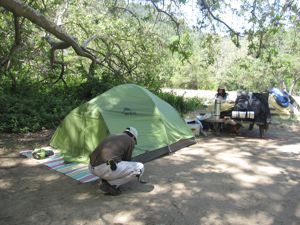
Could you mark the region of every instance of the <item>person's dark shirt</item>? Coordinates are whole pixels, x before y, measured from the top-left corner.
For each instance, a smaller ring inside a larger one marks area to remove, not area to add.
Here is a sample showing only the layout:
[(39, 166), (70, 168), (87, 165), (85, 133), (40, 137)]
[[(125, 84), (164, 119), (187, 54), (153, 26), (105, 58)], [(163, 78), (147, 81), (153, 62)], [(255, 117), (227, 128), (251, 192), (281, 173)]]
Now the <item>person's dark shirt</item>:
[(134, 148), (135, 144), (135, 141), (130, 137), (127, 134), (123, 133), (124, 134), (116, 135), (112, 135), (104, 139), (90, 155), (90, 164), (94, 167), (106, 162), (107, 160), (111, 160), (112, 159), (118, 162), (119, 161), (130, 161), (132, 156), (132, 152)]

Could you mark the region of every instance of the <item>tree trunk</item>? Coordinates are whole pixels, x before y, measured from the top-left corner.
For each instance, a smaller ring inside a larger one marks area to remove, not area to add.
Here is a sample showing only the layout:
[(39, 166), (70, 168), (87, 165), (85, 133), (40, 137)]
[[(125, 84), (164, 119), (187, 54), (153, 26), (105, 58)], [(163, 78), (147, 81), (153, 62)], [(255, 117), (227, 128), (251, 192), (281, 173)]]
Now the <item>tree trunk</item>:
[(289, 94), (289, 95), (293, 95), (292, 94), (294, 91), (294, 89), (296, 85), (300, 79), (300, 78), (295, 78), (297, 79), (294, 79), (290, 87)]
[(287, 87), (283, 79), (282, 81), (281, 79), (280, 84), (280, 88), (284, 90), (287, 90)]
[(0, 70), (2, 66), (4, 68), (3, 71), (5, 75), (6, 73), (11, 80), (11, 90), (13, 93), (16, 92), (17, 86), (17, 80), (15, 75), (12, 75), (14, 74), (10, 72), (11, 67), (13, 66), (11, 62), (13, 57), (17, 51), (18, 52), (20, 50), (22, 42), (21, 35), (21, 29), (19, 20), (19, 16), (16, 15), (18, 14), (13, 13), (14, 25), (15, 34), (14, 37), (14, 44), (13, 44), (7, 57), (6, 57), (2, 60), (1, 61), (0, 66)]
[(18, 18), (17, 14), (13, 13), (14, 25), (15, 34), (14, 37), (14, 44), (13, 44), (7, 57), (4, 57), (4, 59), (1, 59), (0, 65), (0, 69), (2, 67), (4, 67), (4, 71), (9, 69), (10, 65), (11, 65), (10, 63), (11, 59), (16, 52), (20, 50), (21, 46), (22, 39), (21, 38), (21, 29), (19, 21), (19, 16)]

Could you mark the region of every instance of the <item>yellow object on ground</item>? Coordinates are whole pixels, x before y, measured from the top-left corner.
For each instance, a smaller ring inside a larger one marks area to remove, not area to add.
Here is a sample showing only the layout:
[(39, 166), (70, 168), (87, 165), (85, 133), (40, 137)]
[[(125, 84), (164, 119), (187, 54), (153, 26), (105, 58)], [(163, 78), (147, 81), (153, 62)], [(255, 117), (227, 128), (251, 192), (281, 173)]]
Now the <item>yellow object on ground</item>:
[(292, 109), (290, 107), (284, 108), (277, 104), (276, 100), (275, 100), (274, 96), (270, 95), (268, 101), (270, 110), (272, 114), (279, 114), (288, 115), (292, 114)]
[[(234, 107), (234, 102), (232, 101), (222, 101), (221, 104), (221, 110), (219, 111), (223, 112), (229, 110)], [(210, 112), (214, 112), (215, 103), (213, 101), (209, 106), (208, 104), (208, 108), (207, 111)]]

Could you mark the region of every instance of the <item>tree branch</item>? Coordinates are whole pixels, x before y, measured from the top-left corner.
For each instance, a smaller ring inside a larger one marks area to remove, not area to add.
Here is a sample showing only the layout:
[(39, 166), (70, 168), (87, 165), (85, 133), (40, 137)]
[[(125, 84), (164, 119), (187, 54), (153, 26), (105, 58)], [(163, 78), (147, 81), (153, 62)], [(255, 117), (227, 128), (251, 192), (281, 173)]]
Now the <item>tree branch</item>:
[(218, 17), (214, 15), (210, 8), (211, 7), (207, 4), (206, 0), (201, 0), (202, 6), (203, 4), (204, 9), (206, 9), (210, 16), (215, 20), (223, 24), (224, 25), (233, 33), (238, 37), (241, 35), (239, 34), (241, 33), (237, 32), (225, 22)]
[(179, 30), (180, 24), (174, 16), (158, 7), (154, 0), (150, 0), (155, 9), (160, 13), (162, 13), (166, 15), (170, 18), (173, 23), (174, 21), (175, 27), (176, 25), (176, 30), (177, 34), (179, 34)]
[(0, 64), (0, 69), (1, 67), (5, 67), (4, 71), (5, 70), (9, 68), (8, 67), (10, 66), (10, 61), (12, 57), (15, 53), (16, 52), (20, 49), (22, 45), (21, 42), (22, 42), (21, 35), (21, 26), (19, 20), (19, 16), (18, 18), (17, 14), (13, 13), (14, 25), (15, 30), (14, 39), (15, 37), (14, 43), (11, 48), (9, 53), (7, 57), (4, 58)]
[(133, 16), (138, 22), (139, 26), (141, 26), (141, 23), (139, 17), (132, 11), (130, 9), (117, 6), (113, 6), (114, 9), (121, 10), (127, 12)]
[(97, 37), (97, 35), (93, 35), (93, 36), (89, 38), (82, 43), (82, 47), (85, 49), (87, 49), (87, 47), (91, 41), (95, 40)]
[[(65, 42), (60, 41), (56, 41), (53, 39), (48, 35), (47, 36), (43, 38), (49, 43), (51, 47), (50, 52), (50, 62), (52, 67), (55, 67), (53, 66), (57, 65), (61, 66), (61, 71), (59, 77), (54, 83), (54, 84), (58, 82), (60, 80), (62, 80), (66, 87), (67, 85), (64, 79), (63, 78), (64, 73), (66, 65), (66, 64), (63, 60), (61, 61), (56, 60), (55, 55), (55, 51), (60, 50), (66, 49), (70, 47), (70, 44), (69, 44)], [(63, 52), (62, 53), (63, 55)]]
[(59, 27), (55, 24), (47, 19), (46, 17), (39, 13), (29, 6), (22, 2), (18, 0), (1, 0), (0, 2), (0, 6), (1, 6), (10, 11), (13, 12), (19, 16), (25, 17), (26, 18), (35, 24), (41, 27), (62, 41), (68, 43), (74, 49), (77, 54), (77, 55), (88, 58), (94, 61), (98, 62), (97, 57), (91, 54), (92, 53), (87, 52), (80, 46), (78, 44), (75, 39), (66, 33)]
[(63, 24), (62, 19), (63, 21), (63, 16), (64, 14), (68, 8), (69, 4), (69, 0), (66, 0), (64, 3), (64, 4), (58, 11), (56, 15), (55, 22), (56, 25), (58, 26), (62, 26)]
[(67, 88), (67, 85), (66, 80), (65, 82), (63, 75), (64, 77), (64, 73), (66, 65), (63, 61), (55, 61), (57, 65), (58, 63), (61, 67), (61, 70), (59, 78), (55, 81), (52, 83), (54, 84), (58, 82), (59, 80), (63, 80), (62, 81)]

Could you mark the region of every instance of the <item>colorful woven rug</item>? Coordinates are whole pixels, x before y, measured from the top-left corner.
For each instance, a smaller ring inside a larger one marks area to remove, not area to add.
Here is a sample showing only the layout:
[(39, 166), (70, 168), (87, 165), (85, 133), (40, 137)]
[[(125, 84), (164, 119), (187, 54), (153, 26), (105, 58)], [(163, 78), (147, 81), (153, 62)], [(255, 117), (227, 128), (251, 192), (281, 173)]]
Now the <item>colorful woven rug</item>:
[[(89, 172), (88, 165), (86, 164), (78, 163), (72, 162), (74, 163), (65, 163), (63, 158), (59, 153), (59, 151), (50, 147), (43, 147), (43, 149), (51, 150), (54, 151), (54, 155), (50, 156), (45, 159), (41, 160), (36, 160), (39, 163), (45, 165), (50, 168), (54, 170), (62, 173), (80, 182), (81, 183), (85, 183), (97, 180), (100, 177), (95, 176)], [(33, 150), (25, 150), (20, 152), (20, 155), (24, 156), (28, 158), (31, 158), (35, 160), (32, 155)]]

